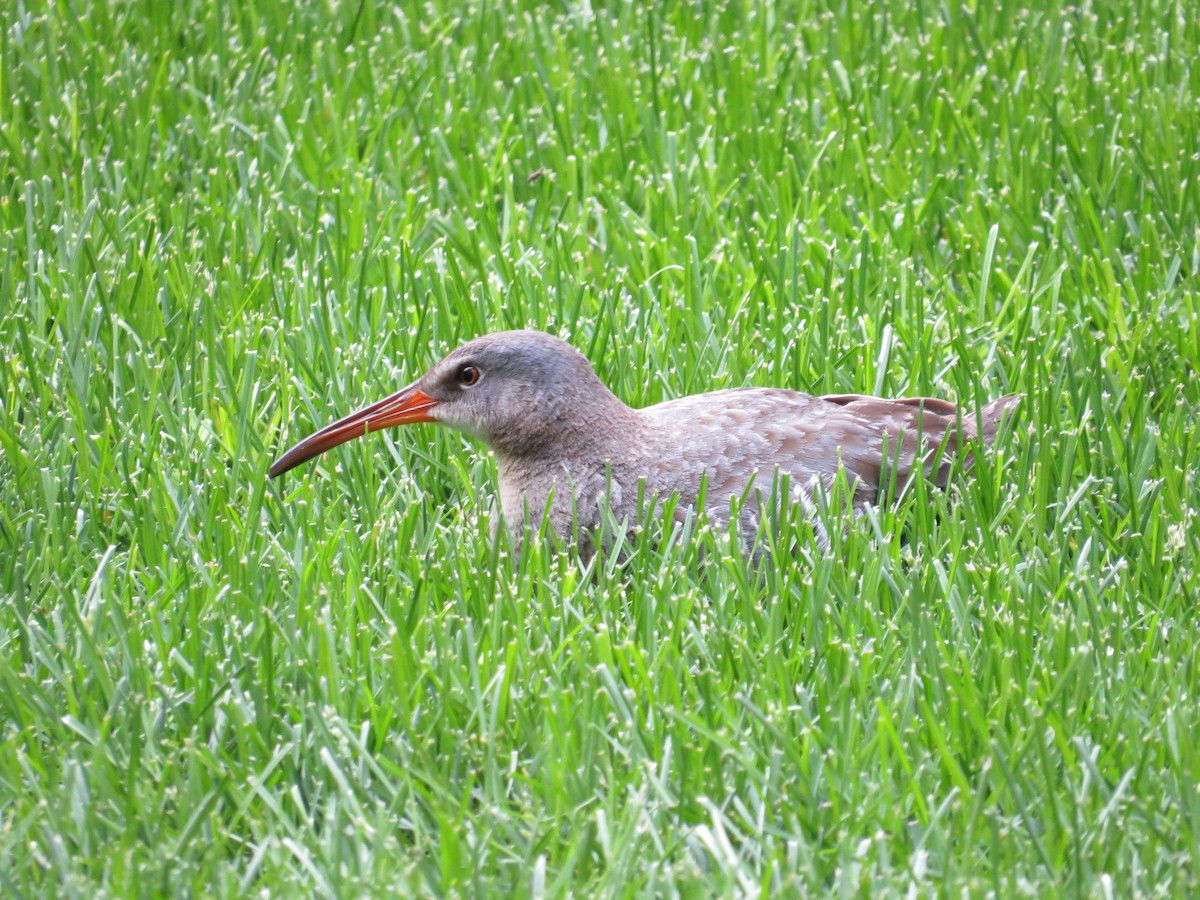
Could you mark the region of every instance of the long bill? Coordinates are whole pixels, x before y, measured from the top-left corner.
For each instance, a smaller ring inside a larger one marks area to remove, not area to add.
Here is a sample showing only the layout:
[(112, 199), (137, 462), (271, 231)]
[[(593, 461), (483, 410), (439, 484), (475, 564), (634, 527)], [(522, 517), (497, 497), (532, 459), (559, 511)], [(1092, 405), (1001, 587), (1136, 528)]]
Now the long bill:
[(439, 402), (420, 390), (413, 384), (384, 399), (359, 410), (323, 428), (302, 440), (277, 459), (268, 469), (270, 477), (275, 478), (330, 449), (367, 433), (405, 424), (437, 421), (427, 412)]

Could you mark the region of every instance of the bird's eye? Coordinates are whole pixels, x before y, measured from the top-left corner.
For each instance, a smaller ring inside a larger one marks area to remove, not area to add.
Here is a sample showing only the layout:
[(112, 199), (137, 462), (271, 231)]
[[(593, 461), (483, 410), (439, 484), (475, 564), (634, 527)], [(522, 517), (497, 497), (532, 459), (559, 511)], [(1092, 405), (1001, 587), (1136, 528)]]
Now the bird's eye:
[(473, 386), (480, 380), (480, 370), (476, 367), (467, 365), (460, 368), (457, 374), (457, 379), (460, 384), (464, 386)]

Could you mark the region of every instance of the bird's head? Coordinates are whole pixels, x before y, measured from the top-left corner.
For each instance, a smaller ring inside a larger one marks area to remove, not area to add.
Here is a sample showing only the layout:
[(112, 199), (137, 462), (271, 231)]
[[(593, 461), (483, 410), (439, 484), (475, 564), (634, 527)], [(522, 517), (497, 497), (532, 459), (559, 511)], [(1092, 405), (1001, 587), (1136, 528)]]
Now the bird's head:
[(585, 440), (594, 423), (602, 423), (618, 409), (625, 409), (595, 375), (586, 358), (567, 343), (539, 331), (509, 331), (483, 336), (458, 347), (411, 385), (312, 434), (291, 448), (269, 468), (273, 478), (332, 448), (364, 434), (399, 425), (421, 422), (438, 422), (473, 435), (504, 456), (523, 457), (548, 455)]

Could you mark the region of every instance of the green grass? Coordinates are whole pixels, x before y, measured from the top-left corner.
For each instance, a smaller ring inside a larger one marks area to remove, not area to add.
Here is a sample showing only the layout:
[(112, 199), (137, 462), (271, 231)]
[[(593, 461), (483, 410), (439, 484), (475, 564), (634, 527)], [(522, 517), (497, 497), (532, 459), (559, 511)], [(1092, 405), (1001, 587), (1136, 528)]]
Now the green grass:
[[(7, 895), (671, 893), (961, 893), (1194, 896), (1200, 889), (1200, 574), (1200, 386), (1200, 9), (1194, 1), (1053, 5), (918, 3), (475, 4), (65, 3), (11, 2), (0, 10), (0, 888)], [(540, 542), (518, 561), (488, 539), (497, 487), (490, 456), (458, 435), (422, 426), (370, 437), (274, 483), (264, 473), (275, 454), (315, 426), (393, 390), (467, 336), (527, 324), (568, 336), (619, 395), (635, 405), (731, 384), (946, 396), (969, 405), (1015, 390), (1027, 396), (1014, 432), (946, 497), (918, 486), (819, 553), (812, 545), (756, 569), (704, 526), (663, 534), (652, 515), (622, 561), (601, 558), (592, 569)]]

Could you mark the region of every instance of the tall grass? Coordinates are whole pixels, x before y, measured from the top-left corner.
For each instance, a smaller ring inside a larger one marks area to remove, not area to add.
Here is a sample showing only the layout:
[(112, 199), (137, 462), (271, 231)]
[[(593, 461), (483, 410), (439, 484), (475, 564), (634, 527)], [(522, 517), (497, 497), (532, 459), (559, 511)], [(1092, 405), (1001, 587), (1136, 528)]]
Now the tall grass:
[[(1200, 10), (1195, 3), (985, 4), (545, 4), (18, 3), (0, 9), (0, 887), (12, 895), (488, 893), (960, 892), (1189, 895), (1200, 891), (1200, 692), (1197, 677), (1200, 190)], [(1026, 394), (1016, 429), (946, 496), (916, 487), (819, 550), (790, 522), (801, 551), (755, 567), (702, 523), (665, 533), (649, 514), (643, 538), (589, 568), (544, 541), (517, 559), (489, 537), (495, 507), (495, 465), (477, 445), (427, 426), (371, 436), (278, 483), (264, 478), (272, 456), (311, 428), (392, 390), (469, 335), (529, 325), (567, 336), (632, 405), (735, 384), (954, 397), (969, 409), (1004, 392)]]

